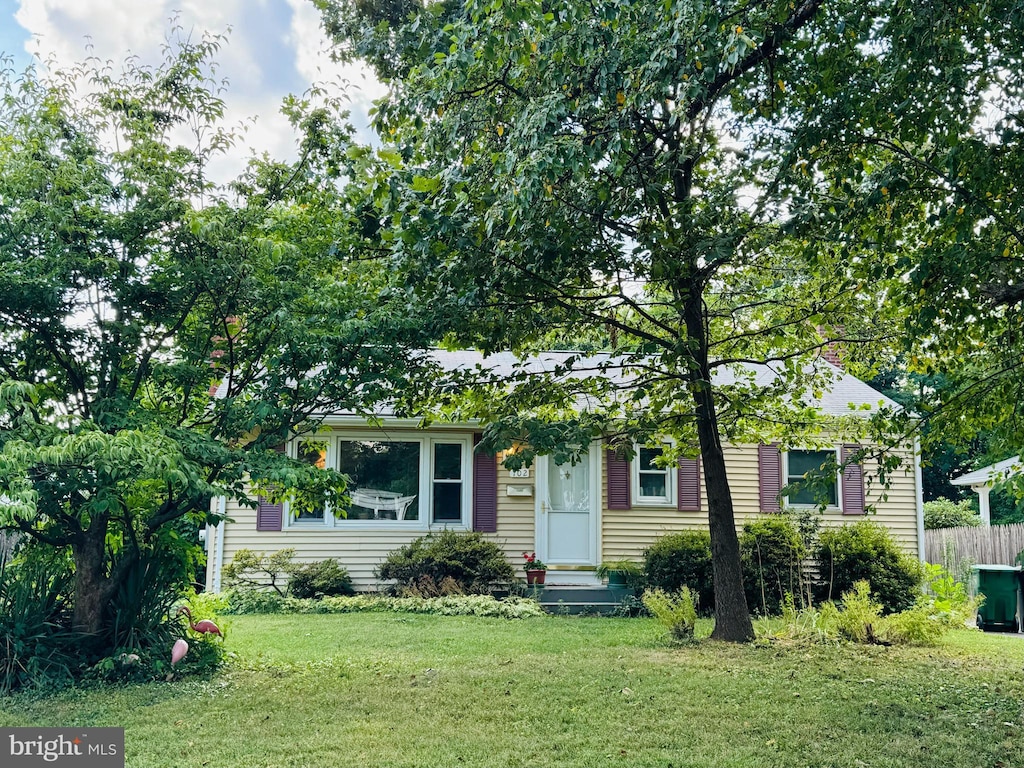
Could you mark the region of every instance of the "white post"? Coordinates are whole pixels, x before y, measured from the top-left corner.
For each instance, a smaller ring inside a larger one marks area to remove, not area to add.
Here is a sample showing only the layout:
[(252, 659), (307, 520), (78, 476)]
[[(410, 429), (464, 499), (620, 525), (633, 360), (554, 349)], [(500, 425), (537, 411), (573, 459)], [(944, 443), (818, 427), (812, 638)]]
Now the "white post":
[(988, 527), (991, 525), (989, 496), (991, 488), (986, 484), (972, 486), (972, 489), (979, 495), (979, 507), (981, 523), (982, 527)]
[(216, 532), (215, 553), (213, 567), (213, 572), (212, 593), (221, 593), (221, 581), (224, 552), (224, 547), (225, 523), (223, 518), (226, 516), (226, 496), (220, 496), (217, 501), (218, 505), (218, 513), (221, 519), (216, 528)]

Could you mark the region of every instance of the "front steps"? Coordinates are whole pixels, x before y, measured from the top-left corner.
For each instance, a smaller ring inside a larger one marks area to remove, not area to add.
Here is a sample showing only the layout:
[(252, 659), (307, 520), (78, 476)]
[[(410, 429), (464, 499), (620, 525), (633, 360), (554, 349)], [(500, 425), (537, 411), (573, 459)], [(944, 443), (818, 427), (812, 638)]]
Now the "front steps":
[(586, 614), (610, 615), (616, 612), (624, 599), (633, 595), (634, 591), (630, 589), (620, 588), (613, 589), (603, 585), (573, 585), (547, 584), (542, 587), (530, 587), (527, 595), (539, 602), (544, 610), (550, 613), (571, 615)]

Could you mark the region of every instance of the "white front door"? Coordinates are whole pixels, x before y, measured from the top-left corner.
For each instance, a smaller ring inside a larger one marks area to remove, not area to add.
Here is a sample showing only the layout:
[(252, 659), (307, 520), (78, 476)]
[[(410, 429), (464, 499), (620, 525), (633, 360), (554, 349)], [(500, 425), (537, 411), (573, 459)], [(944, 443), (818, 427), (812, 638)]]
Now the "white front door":
[(557, 464), (548, 457), (541, 457), (538, 462), (536, 529), (536, 548), (540, 559), (552, 565), (597, 565), (599, 553), (600, 496), (600, 443), (596, 441), (578, 463)]

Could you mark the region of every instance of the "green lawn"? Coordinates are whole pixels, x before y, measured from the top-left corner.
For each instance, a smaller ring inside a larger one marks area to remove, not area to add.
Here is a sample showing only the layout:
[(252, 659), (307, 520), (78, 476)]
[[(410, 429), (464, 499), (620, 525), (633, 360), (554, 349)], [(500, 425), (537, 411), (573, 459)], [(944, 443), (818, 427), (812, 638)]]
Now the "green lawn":
[(1024, 639), (958, 631), (939, 649), (737, 647), (705, 641), (693, 648), (671, 649), (662, 644), (660, 628), (648, 620), (545, 618), (524, 621), (394, 614), (233, 617), (227, 645), (236, 656), (230, 667), (216, 678), (122, 688), (79, 690), (44, 698), (22, 696), (0, 701), (0, 725), (125, 726), (128, 764), (134, 768), (401, 766), (747, 766), (936, 766), (1024, 766)]

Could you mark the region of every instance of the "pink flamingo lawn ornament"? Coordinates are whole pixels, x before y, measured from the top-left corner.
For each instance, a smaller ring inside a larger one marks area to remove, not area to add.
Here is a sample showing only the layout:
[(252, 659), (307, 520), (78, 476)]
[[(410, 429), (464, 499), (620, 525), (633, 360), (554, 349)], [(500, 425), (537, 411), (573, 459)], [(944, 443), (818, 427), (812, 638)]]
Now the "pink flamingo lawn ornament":
[(171, 666), (173, 667), (185, 657), (189, 649), (188, 642), (180, 638), (173, 644), (171, 655)]
[(224, 635), (220, 628), (212, 621), (207, 619), (201, 620), (193, 624), (193, 618), (189, 608), (185, 606), (180, 606), (176, 615), (186, 615), (188, 620), (190, 629), (201, 634), (215, 634), (223, 639)]

